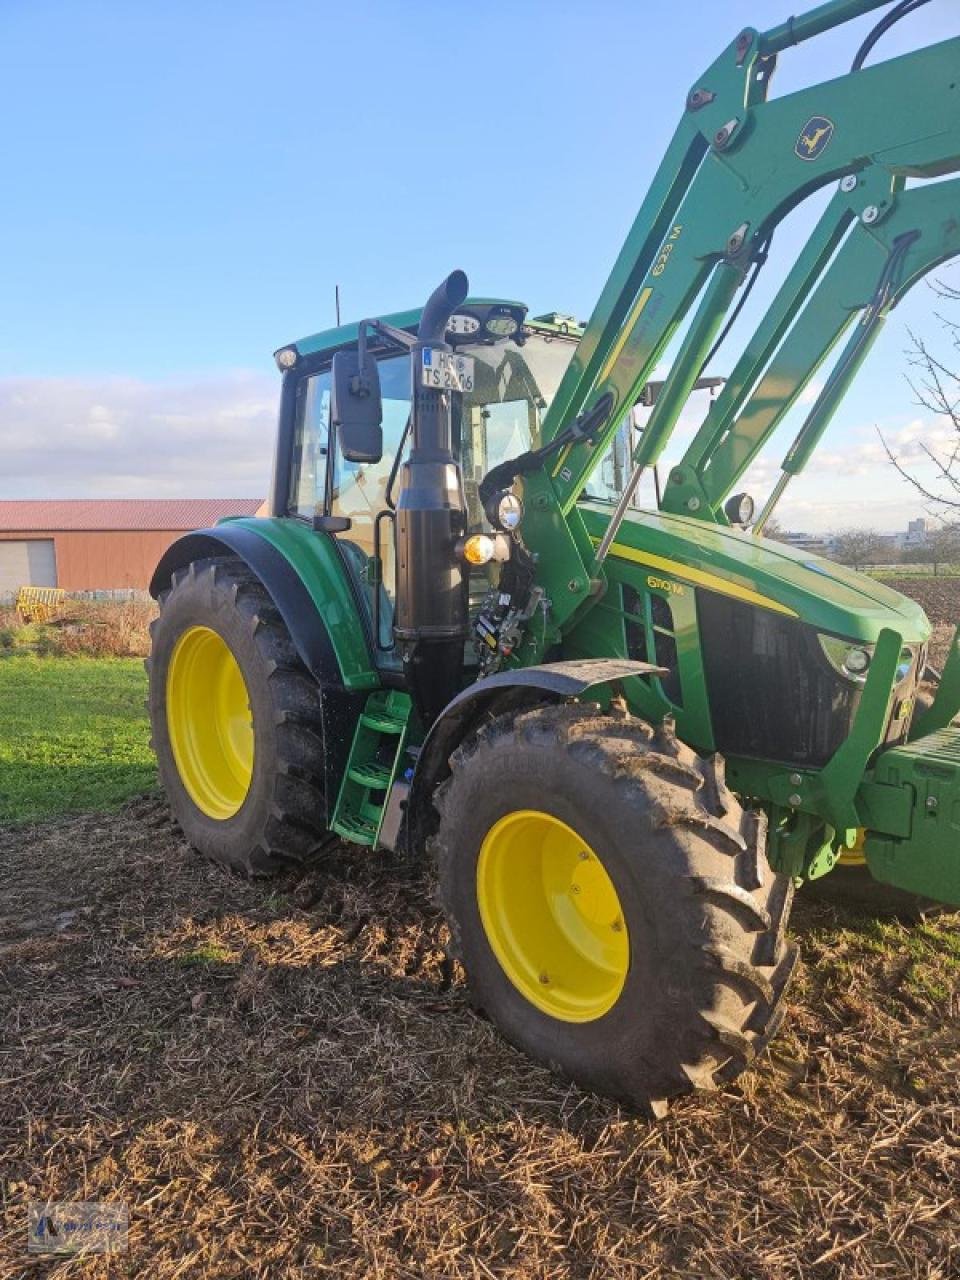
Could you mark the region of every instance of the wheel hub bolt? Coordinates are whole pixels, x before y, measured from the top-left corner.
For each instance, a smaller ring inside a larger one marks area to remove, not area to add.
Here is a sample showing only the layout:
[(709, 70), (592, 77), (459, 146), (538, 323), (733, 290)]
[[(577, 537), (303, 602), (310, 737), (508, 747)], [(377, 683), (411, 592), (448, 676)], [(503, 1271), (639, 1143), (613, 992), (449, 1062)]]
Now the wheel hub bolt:
[(539, 982), (544, 985), (548, 985), (550, 980), (548, 974), (544, 973), (539, 975)]
[(589, 860), (590, 855), (587, 851), (583, 850), (578, 854), (580, 861), (585, 861)]
[(620, 920), (616, 920), (611, 924), (612, 931), (617, 932), (617, 933), (622, 932), (623, 928), (622, 922)]
[(580, 886), (574, 883), (571, 887), (571, 893), (575, 894), (579, 894), (581, 891)]

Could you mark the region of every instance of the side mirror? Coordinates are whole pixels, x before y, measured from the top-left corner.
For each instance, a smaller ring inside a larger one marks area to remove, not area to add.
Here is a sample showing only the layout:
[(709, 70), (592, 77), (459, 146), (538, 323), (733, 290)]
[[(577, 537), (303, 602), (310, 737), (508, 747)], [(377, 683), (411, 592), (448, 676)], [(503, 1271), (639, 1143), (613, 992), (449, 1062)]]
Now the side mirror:
[(330, 426), (336, 433), (343, 456), (348, 461), (373, 463), (381, 460), (383, 453), (382, 413), (381, 394), (377, 362), (364, 351), (354, 349), (337, 352), (333, 357), (331, 376)]

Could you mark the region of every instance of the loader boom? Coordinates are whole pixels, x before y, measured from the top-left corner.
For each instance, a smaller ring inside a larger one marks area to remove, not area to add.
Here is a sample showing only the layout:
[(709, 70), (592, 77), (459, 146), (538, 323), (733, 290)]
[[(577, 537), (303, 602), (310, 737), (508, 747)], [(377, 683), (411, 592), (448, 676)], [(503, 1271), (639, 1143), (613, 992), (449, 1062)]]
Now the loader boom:
[[(680, 469), (675, 485), (711, 469), (709, 493), (683, 489), (686, 510), (714, 520), (723, 497), (776, 426), (857, 311), (871, 304), (884, 259), (897, 235), (919, 229), (917, 244), (901, 252), (877, 310), (884, 314), (923, 271), (958, 251), (948, 211), (957, 191), (923, 201), (904, 189), (905, 179), (939, 177), (960, 167), (960, 104), (957, 97), (960, 39), (952, 39), (769, 101), (769, 87), (778, 52), (881, 5), (838, 0), (764, 33), (746, 28), (694, 84), (687, 97), (685, 112), (603, 291), (545, 421), (544, 436), (549, 440), (576, 416), (608, 397), (613, 405), (602, 435), (564, 447), (549, 471), (561, 512), (570, 512), (628, 407), (632, 406), (685, 317), (693, 314), (634, 458), (639, 469), (656, 463), (749, 274), (763, 264), (776, 226), (802, 201), (833, 181), (842, 185), (779, 293)], [(737, 413), (783, 342), (780, 363), (791, 368), (790, 390), (774, 399), (757, 395), (742, 427), (749, 449), (728, 435)], [(810, 313), (803, 338), (785, 337), (805, 304)], [(830, 385), (834, 407), (852, 372), (849, 360), (842, 385)], [(846, 236), (849, 242), (830, 271), (827, 264)], [(669, 485), (667, 506), (678, 509)], [(736, 464), (718, 451), (739, 454)], [(870, 345), (861, 343), (855, 365)]]

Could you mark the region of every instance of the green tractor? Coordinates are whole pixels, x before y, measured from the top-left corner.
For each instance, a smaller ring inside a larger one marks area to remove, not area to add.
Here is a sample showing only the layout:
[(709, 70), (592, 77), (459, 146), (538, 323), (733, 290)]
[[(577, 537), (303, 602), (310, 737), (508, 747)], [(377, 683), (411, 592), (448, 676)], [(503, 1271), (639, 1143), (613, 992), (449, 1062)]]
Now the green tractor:
[[(877, 582), (761, 536), (787, 481), (802, 470), (888, 313), (918, 279), (960, 250), (960, 180), (932, 181), (960, 168), (960, 38), (865, 67), (868, 50), (905, 6), (893, 8), (858, 53), (850, 74), (780, 98), (767, 97), (778, 53), (883, 4), (876, 0), (837, 0), (769, 31), (745, 29), (691, 87), (677, 131), (587, 326), (555, 313), (531, 318), (517, 301), (470, 297), (463, 272), (450, 274), (422, 308), (340, 327), (280, 348), (280, 415), (269, 517), (231, 519), (181, 538), (163, 555), (152, 584), (161, 607), (150, 662), (150, 711), (163, 785), (187, 839), (207, 857), (254, 876), (309, 858), (330, 839), (435, 858), (443, 907), (474, 1000), (513, 1043), (586, 1087), (657, 1113), (670, 1097), (732, 1079), (775, 1033), (796, 953), (785, 933), (794, 890), (861, 852), (875, 881), (949, 904), (960, 904), (960, 653), (955, 642), (932, 707), (916, 711), (930, 627), (920, 607)], [(775, 226), (800, 202), (829, 185), (835, 192), (726, 380), (690, 443), (649, 510), (637, 506), (637, 480), (653, 467), (767, 256)], [(831, 352), (840, 351), (784, 459), (781, 477), (759, 515), (737, 483)], [(684, 317), (690, 319), (662, 384), (650, 378)]]

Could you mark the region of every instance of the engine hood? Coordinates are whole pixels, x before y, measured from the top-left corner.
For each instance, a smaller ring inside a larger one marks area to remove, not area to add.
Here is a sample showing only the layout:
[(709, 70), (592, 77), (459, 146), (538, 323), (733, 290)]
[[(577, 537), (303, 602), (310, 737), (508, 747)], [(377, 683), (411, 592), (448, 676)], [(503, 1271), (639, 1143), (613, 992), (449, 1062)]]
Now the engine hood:
[[(930, 633), (930, 624), (919, 605), (876, 580), (808, 552), (736, 529), (713, 525), (694, 518), (663, 513), (631, 510), (623, 521), (609, 555), (649, 567), (650, 573), (741, 598), (783, 614), (790, 614), (821, 630), (872, 644), (883, 627), (899, 630), (905, 641), (923, 641)], [(599, 541), (610, 519), (611, 507), (605, 503), (589, 502), (578, 505), (592, 540)]]

